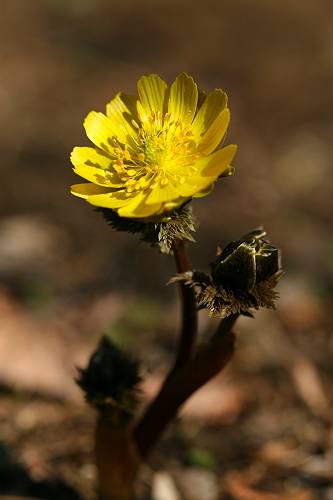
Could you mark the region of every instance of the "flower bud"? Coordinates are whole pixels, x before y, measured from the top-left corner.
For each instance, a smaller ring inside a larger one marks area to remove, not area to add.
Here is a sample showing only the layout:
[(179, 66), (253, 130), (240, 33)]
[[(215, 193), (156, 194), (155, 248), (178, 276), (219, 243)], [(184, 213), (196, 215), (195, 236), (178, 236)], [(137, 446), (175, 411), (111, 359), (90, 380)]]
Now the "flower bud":
[(257, 229), (230, 243), (224, 249), (219, 251), (216, 259), (211, 265), (211, 275), (201, 271), (188, 271), (173, 278), (170, 282), (182, 281), (188, 286), (194, 287), (199, 308), (207, 308), (210, 316), (224, 318), (233, 315), (243, 314), (252, 317), (251, 309), (274, 308), (278, 294), (274, 289), (282, 275), (280, 260), (280, 251), (265, 240), (266, 232), (262, 229)]
[(280, 253), (278, 249), (268, 243), (263, 238), (267, 235), (264, 230), (258, 229), (247, 234), (238, 240), (227, 245), (211, 266), (211, 271), (212, 279), (214, 284), (223, 286), (226, 290), (234, 290), (245, 291), (253, 288), (258, 284), (268, 279), (277, 273), (281, 269), (280, 262)]
[(102, 411), (107, 411), (112, 417), (114, 421), (124, 421), (131, 418), (137, 402), (137, 387), (140, 381), (139, 370), (139, 364), (116, 346), (111, 340), (104, 336), (89, 361), (88, 366), (84, 369), (79, 369), (79, 375), (77, 382), (85, 394), (86, 400), (93, 406)]

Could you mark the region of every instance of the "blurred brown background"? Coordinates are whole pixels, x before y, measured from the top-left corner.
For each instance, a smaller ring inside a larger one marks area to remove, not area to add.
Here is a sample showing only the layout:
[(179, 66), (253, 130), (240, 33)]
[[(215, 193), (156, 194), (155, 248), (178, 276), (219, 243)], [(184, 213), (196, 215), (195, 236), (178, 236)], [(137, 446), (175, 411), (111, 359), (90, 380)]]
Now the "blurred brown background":
[[(153, 459), (153, 471), (145, 471), (154, 486), (153, 499), (215, 500), (219, 498), (261, 499), (333, 499), (332, 444), (332, 340), (333, 238), (332, 231), (333, 3), (329, 0), (191, 0), (140, 0), (2, 0), (0, 8), (0, 140), (1, 162), (0, 233), (0, 363), (1, 403), (0, 495), (10, 492), (37, 498), (77, 498), (68, 490), (54, 493), (53, 487), (65, 488), (64, 481), (93, 499), (94, 475), (91, 454), (92, 414), (82, 406), (82, 397), (72, 381), (75, 365), (83, 363), (103, 330), (144, 359), (148, 375), (146, 393), (153, 393), (173, 354), (177, 308), (175, 289), (164, 285), (174, 272), (173, 260), (139, 243), (135, 237), (113, 232), (89, 205), (69, 195), (69, 184), (80, 181), (72, 172), (68, 154), (74, 145), (88, 145), (81, 122), (91, 109), (103, 111), (106, 103), (119, 89), (133, 94), (137, 79), (143, 74), (158, 73), (170, 83), (181, 70), (190, 73), (204, 90), (222, 86), (229, 95), (232, 120), (227, 142), (240, 145), (235, 161), (236, 175), (220, 183), (211, 196), (193, 203), (200, 223), (196, 244), (190, 248), (193, 265), (206, 269), (218, 242), (222, 245), (263, 223), (273, 243), (283, 248), (285, 276), (281, 284), (278, 312), (258, 312), (256, 320), (242, 319), (237, 327), (240, 333), (234, 364), (222, 379), (207, 386), (188, 407), (186, 420), (174, 426)], [(207, 317), (201, 314), (202, 333), (208, 328)]]

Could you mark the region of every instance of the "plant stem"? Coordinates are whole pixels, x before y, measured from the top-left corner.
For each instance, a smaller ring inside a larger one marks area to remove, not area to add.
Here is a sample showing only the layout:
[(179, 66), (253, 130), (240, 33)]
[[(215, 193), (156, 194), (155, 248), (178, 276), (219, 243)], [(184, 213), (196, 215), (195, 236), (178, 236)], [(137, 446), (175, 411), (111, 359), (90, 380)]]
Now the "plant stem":
[(192, 394), (220, 372), (224, 368), (231, 358), (234, 351), (234, 335), (231, 330), (238, 316), (238, 314), (221, 321), (217, 330), (210, 343), (203, 346), (198, 350), (196, 354), (188, 363), (177, 370), (172, 376), (167, 378), (159, 393), (150, 405), (138, 424), (134, 432), (134, 436), (139, 453), (144, 458), (147, 456), (166, 427), (176, 416), (180, 407)]
[[(138, 451), (143, 459), (147, 456), (167, 426), (175, 417), (180, 407), (193, 393), (221, 371), (231, 358), (234, 348), (234, 336), (231, 330), (239, 315), (233, 315), (221, 320), (216, 332), (210, 342), (194, 353), (197, 336), (197, 315), (195, 294), (193, 289), (180, 281), (180, 291), (182, 307), (182, 319), (180, 336), (176, 358), (173, 368), (165, 380), (158, 394), (148, 407), (135, 428), (133, 435)], [(180, 274), (191, 270), (186, 251), (184, 241), (178, 239), (173, 246), (177, 270)]]
[(137, 453), (129, 427), (125, 426), (115, 426), (110, 423), (106, 415), (100, 413), (97, 418), (95, 438), (95, 455), (98, 474), (98, 500), (132, 500), (134, 479), (139, 463), (139, 457)]
[(211, 340), (211, 344), (221, 340), (227, 335), (229, 334), (238, 318), (239, 318), (239, 314), (233, 314), (221, 320), (215, 333)]
[[(164, 412), (163, 395), (166, 387), (168, 387), (170, 382), (182, 368), (192, 357), (196, 342), (197, 336), (197, 313), (195, 293), (193, 289), (180, 282), (179, 286), (181, 301), (181, 327), (177, 352), (175, 361), (173, 367), (164, 382), (159, 394), (152, 402), (139, 422), (134, 432), (134, 437), (140, 454), (144, 457), (153, 446), (158, 439), (164, 428), (168, 423), (163, 416)], [(191, 270), (191, 269), (184, 241), (179, 239), (175, 241), (173, 247), (177, 272), (182, 273)]]
[[(193, 289), (180, 282), (179, 285), (182, 307), (182, 316), (181, 329), (177, 353), (174, 366), (169, 376), (171, 376), (190, 359), (194, 351), (197, 337), (197, 314), (195, 293)], [(181, 273), (191, 270), (184, 240), (176, 240), (173, 247), (177, 271)]]

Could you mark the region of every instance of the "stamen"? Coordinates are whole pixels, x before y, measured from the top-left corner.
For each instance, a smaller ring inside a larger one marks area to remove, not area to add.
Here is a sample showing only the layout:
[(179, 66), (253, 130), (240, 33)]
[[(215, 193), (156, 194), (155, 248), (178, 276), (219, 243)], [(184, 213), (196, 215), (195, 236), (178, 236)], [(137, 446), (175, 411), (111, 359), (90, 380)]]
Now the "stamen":
[(174, 120), (171, 113), (167, 112), (164, 117), (160, 110), (149, 114), (144, 114), (140, 117), (141, 123), (131, 119), (131, 124), (139, 132), (129, 147), (114, 136), (111, 140), (114, 147), (113, 154), (115, 158), (111, 166), (125, 184), (126, 196), (133, 196), (133, 191), (137, 191), (167, 186), (172, 179), (176, 180), (181, 186), (185, 183), (188, 176), (196, 173), (195, 160), (200, 156), (196, 151), (197, 146), (193, 138), (193, 133), (190, 126), (184, 126), (180, 119)]
[(132, 118), (131, 122), (134, 127), (139, 130), (140, 128), (139, 124), (133, 119)]
[(128, 179), (126, 182), (126, 186), (130, 187), (135, 185), (136, 181), (132, 179)]
[(128, 150), (126, 148), (124, 151), (124, 156), (126, 160), (131, 160), (131, 156)]

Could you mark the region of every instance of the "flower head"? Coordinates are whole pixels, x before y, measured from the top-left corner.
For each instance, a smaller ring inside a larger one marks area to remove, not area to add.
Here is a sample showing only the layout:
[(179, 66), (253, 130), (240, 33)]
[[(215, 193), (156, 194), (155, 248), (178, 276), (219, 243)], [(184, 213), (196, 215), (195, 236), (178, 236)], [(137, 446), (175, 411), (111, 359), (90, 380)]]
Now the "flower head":
[(231, 171), (230, 164), (236, 151), (236, 145), (231, 145), (218, 149), (226, 133), (229, 124), (230, 114), (227, 105), (227, 95), (220, 89), (215, 89), (207, 96), (199, 91), (193, 79), (182, 72), (169, 87), (158, 75), (142, 76), (138, 82), (138, 97), (130, 96), (120, 93), (106, 106), (106, 114), (93, 111), (89, 113), (84, 122), (85, 131), (95, 147), (75, 147), (71, 155), (74, 171), (89, 182), (72, 186), (71, 193), (84, 199), (93, 205), (114, 210), (122, 217), (137, 218), (144, 218), (167, 213), (180, 206), (193, 197), (202, 197), (210, 192), (219, 176)]

